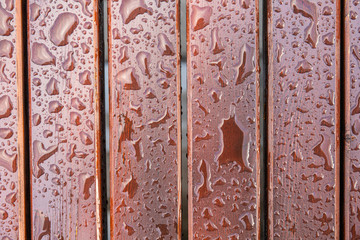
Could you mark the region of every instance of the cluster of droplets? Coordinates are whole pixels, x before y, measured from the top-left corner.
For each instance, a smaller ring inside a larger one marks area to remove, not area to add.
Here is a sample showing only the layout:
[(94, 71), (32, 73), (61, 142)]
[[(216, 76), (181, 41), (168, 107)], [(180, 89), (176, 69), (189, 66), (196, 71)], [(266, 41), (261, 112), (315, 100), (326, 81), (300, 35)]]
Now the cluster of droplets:
[(35, 239), (51, 238), (66, 239), (96, 239), (96, 192), (95, 183), (96, 151), (95, 120), (97, 95), (96, 88), (98, 62), (96, 58), (98, 49), (95, 31), (97, 17), (94, 10), (97, 6), (96, 1), (82, 0), (76, 0), (71, 2), (55, 1), (44, 3), (40, 1), (33, 0), (29, 1), (29, 25), (30, 69), (31, 107), (30, 111), (31, 123), (31, 144), (30, 148), (31, 156), (32, 190), (32, 217), (33, 223), (32, 232)]
[(305, 238), (314, 239), (335, 239), (335, 208), (336, 204), (335, 191), (335, 167), (338, 153), (336, 153), (336, 140), (338, 133), (336, 127), (337, 116), (339, 111), (336, 107), (337, 95), (337, 65), (336, 34), (336, 23), (341, 19), (336, 19), (336, 10), (337, 4), (332, 0), (325, 1), (303, 0), (293, 0), (289, 1), (276, 1), (271, 4), (271, 30), (269, 34), (271, 41), (270, 93), (269, 105), (271, 106), (270, 113), (269, 149), (271, 165), (270, 174), (272, 180), (270, 206), (271, 211), (269, 220), (271, 237), (275, 239)]
[(112, 190), (113, 237), (124, 239), (176, 239), (179, 234), (179, 169), (180, 165), (179, 152), (179, 100), (180, 96), (179, 81), (179, 55), (177, 21), (177, 4), (175, 0), (123, 0), (110, 2), (111, 33), (110, 38), (110, 81), (111, 97), (110, 106), (112, 114), (110, 118), (112, 123), (110, 148), (111, 168), (114, 173), (111, 186)]
[(359, 48), (360, 44), (359, 37), (359, 21), (358, 14), (360, 11), (360, 0), (356, 0), (348, 2), (349, 19), (348, 17), (349, 31), (347, 36), (349, 39), (349, 46), (347, 46), (350, 51), (349, 62), (348, 61), (349, 67), (349, 79), (346, 79), (350, 87), (349, 89), (350, 99), (350, 116), (347, 116), (350, 124), (346, 126), (347, 128), (347, 139), (351, 142), (347, 145), (345, 161), (351, 161), (345, 166), (349, 167), (345, 170), (350, 174), (346, 176), (346, 179), (348, 188), (346, 193), (349, 200), (348, 204), (344, 205), (348, 208), (349, 215), (347, 221), (349, 221), (348, 225), (349, 229), (343, 229), (351, 234), (349, 234), (350, 239), (360, 239), (360, 226), (359, 221), (360, 203), (359, 205), (360, 191), (359, 183), (360, 175), (359, 176), (360, 168), (360, 159), (359, 155), (360, 147), (360, 96), (360, 86), (358, 82), (360, 70), (360, 52)]
[(17, 70), (16, 53), (17, 55), (16, 43), (17, 35), (15, 23), (16, 17), (14, 0), (1, 0), (0, 3), (0, 239), (17, 239), (19, 230), (18, 192), (18, 167), (19, 163), (18, 154), (18, 112), (17, 99), (18, 95), (17, 88), (18, 84), (17, 79)]
[(188, 80), (190, 109), (189, 114), (189, 163), (192, 167), (189, 173), (190, 185), (189, 214), (190, 218), (190, 239), (252, 239), (257, 237), (258, 201), (258, 190), (261, 185), (257, 182), (258, 136), (258, 95), (256, 90), (259, 86), (256, 71), (258, 64), (256, 51), (259, 47), (256, 41), (257, 16), (256, 9), (256, 1), (242, 0), (203, 1), (189, 0)]

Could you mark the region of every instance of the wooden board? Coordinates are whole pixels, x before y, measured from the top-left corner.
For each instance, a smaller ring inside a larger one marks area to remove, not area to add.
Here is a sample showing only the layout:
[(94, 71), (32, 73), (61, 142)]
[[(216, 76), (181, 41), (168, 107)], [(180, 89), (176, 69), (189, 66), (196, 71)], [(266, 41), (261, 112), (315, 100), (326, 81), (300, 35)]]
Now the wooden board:
[(24, 84), (23, 77), (23, 52), (24, 48), (23, 43), (22, 7), (23, 1), (5, 0), (0, 0), (0, 100), (0, 184), (1, 188), (0, 193), (0, 239), (25, 239), (26, 227), (25, 222), (26, 216), (25, 212), (26, 208), (25, 184), (26, 180), (25, 167), (25, 147), (24, 136), (25, 132), (24, 125), (23, 90)]
[(30, 109), (30, 146), (32, 238), (37, 239), (45, 238), (58, 239), (102, 239), (103, 230), (102, 205), (103, 194), (102, 189), (101, 169), (106, 162), (102, 155), (103, 148), (102, 137), (103, 132), (101, 112), (103, 107), (101, 91), (103, 82), (101, 70), (101, 51), (99, 28), (99, 0), (90, 1), (78, 0), (62, 2), (39, 0), (29, 0), (28, 5), (28, 33)]
[(109, 70), (110, 106), (110, 182), (111, 196), (110, 203), (111, 225), (111, 239), (179, 239), (181, 232), (180, 227), (181, 171), (181, 158), (180, 123), (181, 119), (180, 104), (180, 82), (179, 15), (179, 0), (122, 0), (118, 1), (108, 0), (109, 16)]
[(345, 1), (344, 16), (345, 31), (344, 32), (344, 54), (345, 98), (344, 102), (345, 106), (345, 139), (343, 139), (345, 158), (345, 173), (344, 177), (345, 181), (344, 194), (345, 198), (344, 207), (344, 239), (360, 239), (360, 223), (359, 219), (360, 205), (360, 190), (357, 182), (360, 180), (359, 168), (360, 160), (359, 144), (360, 138), (360, 119), (359, 114), (360, 86), (358, 82), (360, 77), (360, 61), (359, 40), (360, 34), (358, 30), (359, 22), (357, 16), (360, 12), (360, 7), (358, 1)]
[(340, 86), (340, 1), (305, 0), (275, 1), (268, 0), (268, 46), (269, 56), (268, 113), (268, 200), (268, 233), (270, 239), (339, 239), (339, 193), (340, 189), (339, 164)]
[(188, 160), (189, 172), (189, 239), (260, 239), (260, 160), (259, 77), (258, 0), (233, 1), (194, 1), (188, 0), (188, 106), (188, 146), (189, 156)]

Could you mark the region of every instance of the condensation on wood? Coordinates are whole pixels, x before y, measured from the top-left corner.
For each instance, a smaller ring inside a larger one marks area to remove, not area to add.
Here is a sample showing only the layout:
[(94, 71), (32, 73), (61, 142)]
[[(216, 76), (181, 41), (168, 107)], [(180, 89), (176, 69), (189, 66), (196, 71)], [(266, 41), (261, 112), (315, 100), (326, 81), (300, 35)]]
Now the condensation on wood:
[(49, 238), (66, 239), (102, 239), (102, 205), (101, 170), (101, 165), (104, 161), (101, 157), (102, 148), (101, 137), (102, 131), (100, 117), (102, 103), (100, 98), (103, 81), (101, 77), (99, 29), (99, 0), (90, 1), (79, 0), (62, 2), (39, 0), (29, 0), (28, 5), (28, 21), (29, 85), (30, 139), (31, 201), (32, 235), (33, 239)]
[(360, 178), (360, 150), (359, 146), (360, 136), (359, 137), (360, 129), (360, 86), (358, 82), (360, 74), (360, 62), (359, 39), (360, 35), (358, 28), (360, 22), (357, 16), (360, 11), (359, 1), (345, 1), (344, 24), (345, 28), (344, 33), (344, 59), (345, 97), (344, 101), (345, 105), (345, 137), (343, 140), (345, 157), (344, 161), (345, 167), (345, 173), (344, 177), (345, 181), (345, 185), (344, 192), (345, 196), (344, 209), (344, 239), (360, 239), (360, 224), (359, 220), (360, 202), (360, 189), (358, 185), (358, 182)]
[(339, 207), (340, 175), (339, 162), (340, 76), (340, 1), (311, 1), (307, 0), (273, 1), (268, 0), (268, 40), (269, 62), (268, 107), (268, 180), (269, 184), (268, 199), (268, 231), (270, 239), (339, 239)]
[(181, 174), (181, 151), (180, 131), (181, 126), (180, 89), (179, 5), (179, 0), (158, 1), (142, 0), (125, 0), (117, 1), (109, 0), (108, 4), (109, 14), (109, 76), (110, 98), (110, 182), (111, 196), (110, 203), (111, 225), (111, 239), (133, 239), (137, 238), (162, 239), (179, 239), (181, 232), (180, 224)]
[(25, 199), (26, 201), (25, 190), (25, 152), (24, 137), (25, 131), (24, 126), (23, 89), (24, 85), (23, 78), (23, 36), (22, 31), (23, 27), (22, 20), (22, 5), (23, 1), (5, 0), (0, 0), (0, 100), (0, 183), (1, 187), (0, 194), (0, 239), (25, 239), (26, 226), (25, 221)]
[(189, 172), (189, 239), (237, 239), (241, 238), (254, 239), (260, 239), (260, 159), (259, 76), (258, 1), (200, 1), (188, 0), (188, 65), (188, 146), (189, 156), (188, 160)]

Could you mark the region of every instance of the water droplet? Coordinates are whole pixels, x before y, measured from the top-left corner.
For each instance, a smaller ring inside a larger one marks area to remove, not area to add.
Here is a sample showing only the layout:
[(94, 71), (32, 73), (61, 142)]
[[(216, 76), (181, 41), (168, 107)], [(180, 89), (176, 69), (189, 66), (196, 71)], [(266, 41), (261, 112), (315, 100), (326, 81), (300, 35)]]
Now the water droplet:
[(151, 120), (147, 123), (149, 124), (151, 128), (159, 127), (161, 123), (162, 124), (165, 124), (167, 120), (171, 118), (171, 114), (169, 112), (167, 108), (166, 110), (162, 116), (160, 116), (160, 118), (152, 120)]
[(44, 169), (39, 165), (49, 158), (58, 151), (58, 147), (55, 145), (53, 145), (47, 148), (44, 147), (44, 144), (37, 140), (36, 139), (33, 143), (33, 169), (33, 175), (37, 178), (44, 174)]
[(313, 69), (312, 65), (306, 60), (303, 60), (299, 62), (296, 67), (295, 66), (297, 72), (302, 74), (305, 73), (312, 71)]
[(201, 160), (198, 170), (201, 175), (201, 183), (199, 186), (195, 188), (195, 192), (197, 196), (197, 201), (200, 201), (201, 198), (204, 198), (209, 196), (213, 191), (213, 190), (211, 187), (211, 183), (210, 181), (211, 177), (211, 173), (208, 165), (205, 160)]
[(253, 216), (251, 213), (246, 213), (241, 216), (240, 215), (240, 220), (243, 225), (243, 227), (247, 230), (252, 230), (255, 224)]
[(91, 85), (91, 81), (90, 76), (91, 75), (90, 71), (86, 70), (84, 72), (80, 73), (79, 74), (79, 82), (83, 85)]
[(94, 142), (93, 141), (89, 134), (88, 134), (83, 131), (81, 131), (80, 134), (80, 138), (81, 142), (85, 145), (90, 145)]
[(225, 50), (222, 44), (218, 35), (218, 29), (216, 26), (213, 30), (212, 28), (211, 37), (210, 51), (214, 54), (218, 54)]
[(140, 86), (138, 82), (138, 75), (136, 75), (135, 70), (135, 68), (131, 67), (125, 69), (120, 71), (115, 77), (116, 80), (118, 84), (120, 84), (124, 90), (139, 90), (140, 88)]
[(51, 78), (49, 82), (46, 85), (46, 92), (50, 95), (57, 95), (59, 94), (58, 81), (56, 79), (52, 78)]
[(13, 19), (13, 15), (5, 10), (0, 3), (0, 35), (3, 36), (9, 36), (10, 34), (14, 29), (10, 24), (11, 20)]
[(6, 64), (4, 62), (0, 62), (0, 82), (10, 83), (10, 81), (5, 74), (5, 68)]
[(30, 4), (30, 20), (32, 21), (36, 21), (40, 15), (40, 12), (41, 8), (38, 4), (34, 3)]
[(0, 119), (9, 117), (11, 114), (12, 109), (13, 111), (13, 106), (10, 97), (6, 95), (0, 97)]
[(124, 23), (127, 24), (141, 14), (147, 13), (151, 15), (152, 15), (152, 9), (150, 8), (146, 5), (144, 0), (123, 0), (120, 7), (120, 13), (122, 17)]
[(13, 54), (14, 47), (12, 43), (10, 41), (6, 40), (1, 40), (0, 43), (0, 57), (3, 57), (12, 58)]
[(0, 128), (0, 138), (7, 139), (11, 138), (13, 135), (13, 130), (10, 128)]
[(241, 168), (241, 172), (252, 172), (253, 170), (249, 164), (249, 150), (250, 144), (248, 131), (243, 127), (241, 123), (237, 121), (234, 115), (223, 121), (222, 125), (220, 126), (221, 134), (221, 139), (222, 141), (220, 153), (217, 159), (219, 167), (224, 164), (231, 162), (235, 162), (239, 164)]
[(60, 102), (56, 101), (53, 101), (49, 102), (49, 107), (48, 109), (50, 113), (58, 113), (63, 109), (63, 105)]
[(75, 2), (77, 2), (81, 4), (82, 8), (82, 10), (83, 14), (89, 17), (92, 17), (92, 15), (88, 9), (89, 4), (90, 6), (91, 0), (75, 0)]
[(333, 45), (335, 40), (334, 35), (334, 33), (332, 32), (325, 34), (322, 39), (325, 44), (328, 45)]
[(34, 234), (34, 238), (37, 240), (48, 239), (46, 238), (50, 239), (50, 235), (51, 223), (49, 219), (49, 217), (45, 216), (45, 214), (37, 210), (35, 212), (33, 227)]
[(64, 46), (64, 45), (68, 44), (68, 36), (71, 35), (76, 28), (79, 22), (78, 18), (75, 14), (71, 13), (61, 13), (57, 18), (53, 24), (50, 30), (50, 38), (51, 42), (57, 46)]
[(312, 47), (312, 48), (316, 48), (316, 47), (318, 40), (317, 23), (318, 25), (318, 16), (316, 4), (307, 0), (291, 0), (291, 6), (295, 14), (299, 13), (303, 16), (312, 20), (309, 26), (305, 28), (305, 42), (309, 43)]
[(3, 221), (7, 219), (8, 217), (8, 212), (5, 210), (1, 208), (0, 209), (0, 220), (4, 220)]
[(137, 191), (138, 187), (138, 182), (137, 184), (136, 180), (132, 174), (130, 178), (125, 183), (124, 181), (124, 186), (122, 192), (127, 193), (127, 194), (130, 199), (134, 197)]
[(157, 45), (159, 50), (163, 57), (164, 56), (171, 56), (175, 55), (175, 53), (173, 45), (165, 34), (161, 33), (158, 36), (158, 45)]
[(71, 106), (76, 109), (80, 111), (84, 110), (87, 107), (78, 99), (80, 98), (74, 97), (76, 98), (72, 98), (71, 101)]
[(150, 54), (142, 51), (143, 52), (139, 52), (136, 56), (137, 61), (140, 69), (143, 74), (143, 75), (148, 76), (149, 80), (151, 76), (149, 70), (150, 58)]
[(248, 77), (255, 71), (255, 61), (254, 48), (248, 45), (249, 44), (245, 44), (241, 47), (240, 51), (240, 55), (239, 59), (240, 61), (236, 66), (235, 64), (236, 70), (236, 76), (235, 78), (236, 82), (235, 86), (236, 85), (243, 83), (246, 79)]
[(314, 154), (324, 159), (325, 163), (324, 164), (324, 169), (331, 172), (334, 167), (334, 165), (331, 152), (331, 142), (329, 137), (325, 134), (320, 134), (321, 138), (320, 142), (318, 143), (317, 144), (313, 149)]
[(5, 149), (0, 149), (0, 166), (4, 168), (13, 173), (17, 171), (17, 154), (15, 154), (9, 155), (6, 151)]
[(193, 30), (196, 31), (197, 31), (206, 27), (210, 22), (210, 18), (212, 14), (212, 8), (207, 6), (203, 7), (201, 7), (193, 5), (192, 7), (191, 20), (191, 25)]
[(38, 65), (53, 65), (57, 64), (55, 62), (56, 58), (55, 57), (49, 50), (46, 46), (45, 44), (39, 43), (33, 43), (32, 48), (31, 54), (31, 58), (32, 62)]
[(67, 57), (63, 63), (62, 66), (65, 71), (71, 71), (75, 69), (75, 60), (73, 56), (73, 51), (70, 51), (67, 56)]
[(94, 176), (87, 173), (81, 173), (79, 176), (79, 183), (80, 189), (79, 187), (80, 194), (84, 200), (88, 200), (91, 195), (91, 188), (95, 181), (95, 177)]

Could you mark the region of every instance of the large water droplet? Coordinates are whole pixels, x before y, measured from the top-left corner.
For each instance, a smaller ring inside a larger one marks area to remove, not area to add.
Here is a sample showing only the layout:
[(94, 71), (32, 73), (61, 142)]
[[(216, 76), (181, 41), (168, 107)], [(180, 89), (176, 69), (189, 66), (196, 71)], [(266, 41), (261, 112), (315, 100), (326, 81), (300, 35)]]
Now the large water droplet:
[(50, 40), (57, 46), (63, 46), (67, 44), (68, 44), (68, 36), (71, 35), (76, 28), (78, 24), (79, 20), (77, 16), (75, 14), (71, 13), (61, 13), (57, 18), (53, 24), (50, 30)]
[(201, 184), (197, 187), (195, 188), (195, 192), (198, 198), (197, 199), (198, 201), (202, 198), (208, 197), (213, 191), (213, 190), (211, 187), (211, 181), (210, 183), (211, 173), (209, 167), (206, 162), (205, 160), (201, 160), (198, 170), (201, 175)]
[(32, 62), (38, 65), (53, 65), (57, 64), (55, 62), (56, 58), (55, 57), (49, 50), (46, 46), (45, 44), (39, 43), (33, 43), (32, 48), (31, 54), (31, 58)]
[(192, 7), (191, 20), (191, 26), (194, 31), (196, 31), (205, 28), (210, 22), (210, 18), (212, 14), (212, 8), (207, 6), (203, 7), (201, 7), (193, 5)]
[(291, 0), (291, 6), (295, 14), (299, 13), (303, 15), (305, 17), (311, 19), (311, 23), (310, 24), (305, 30), (305, 42), (309, 43), (312, 47), (312, 48), (316, 48), (316, 47), (318, 40), (317, 23), (318, 25), (318, 14), (316, 4), (307, 0)]
[(330, 138), (326, 135), (321, 134), (321, 139), (320, 141), (313, 149), (314, 154), (324, 159), (324, 169), (328, 171), (331, 171), (334, 167), (334, 165), (331, 152), (331, 143)]
[(220, 153), (217, 159), (220, 168), (221, 164), (226, 164), (230, 162), (235, 162), (239, 164), (241, 168), (241, 172), (252, 172), (253, 170), (249, 164), (249, 150), (250, 144), (248, 131), (243, 127), (241, 123), (237, 121), (234, 115), (227, 119), (224, 120), (220, 128), (221, 130), (221, 137), (222, 143)]
[(140, 88), (140, 86), (138, 82), (138, 75), (136, 75), (135, 70), (135, 68), (131, 67), (125, 69), (120, 71), (115, 77), (116, 81), (121, 85), (124, 90), (139, 90)]
[(37, 140), (36, 139), (33, 143), (33, 159), (32, 163), (33, 167), (33, 175), (37, 178), (44, 174), (44, 169), (39, 165), (49, 158), (58, 151), (58, 147), (55, 145), (53, 145), (47, 148), (44, 147), (44, 144)]
[(9, 155), (6, 151), (5, 149), (0, 149), (0, 166), (3, 167), (9, 171), (14, 173), (15, 172), (17, 171), (17, 154), (15, 154)]
[(133, 198), (135, 195), (137, 191), (138, 187), (138, 182), (137, 184), (136, 180), (132, 174), (130, 178), (131, 179), (129, 179), (124, 183), (124, 187), (122, 191), (127, 194), (129, 198)]
[(0, 97), (0, 119), (9, 117), (11, 114), (12, 109), (13, 111), (13, 106), (10, 97), (6, 95), (4, 95)]
[(152, 9), (150, 8), (146, 5), (144, 0), (123, 0), (120, 7), (120, 13), (122, 17), (124, 23), (127, 24), (141, 14), (147, 13), (151, 15), (152, 15)]
[(13, 54), (14, 47), (12, 43), (10, 41), (6, 40), (1, 40), (0, 43), (0, 57), (3, 57), (12, 58)]
[(33, 225), (34, 237), (36, 240), (49, 239), (50, 239), (51, 221), (50, 223), (49, 217), (45, 216), (45, 214), (37, 210), (35, 212), (34, 221)]
[(235, 79), (236, 81), (236, 85), (243, 83), (246, 79), (248, 77), (255, 71), (255, 61), (254, 48), (248, 45), (249, 44), (244, 44), (240, 50), (240, 56), (239, 58), (240, 62), (235, 66), (236, 68), (236, 75)]
[(163, 57), (164, 56), (168, 55), (171, 56), (175, 55), (175, 53), (173, 45), (165, 34), (161, 33), (158, 36), (158, 48)]
[(79, 175), (79, 183), (80, 189), (79, 187), (80, 195), (84, 198), (82, 199), (88, 200), (91, 195), (91, 188), (95, 181), (95, 177), (94, 176), (87, 173), (83, 173)]
[(10, 21), (13, 19), (13, 15), (5, 10), (0, 3), (0, 35), (4, 36), (8, 36), (12, 32), (14, 28), (10, 25)]

